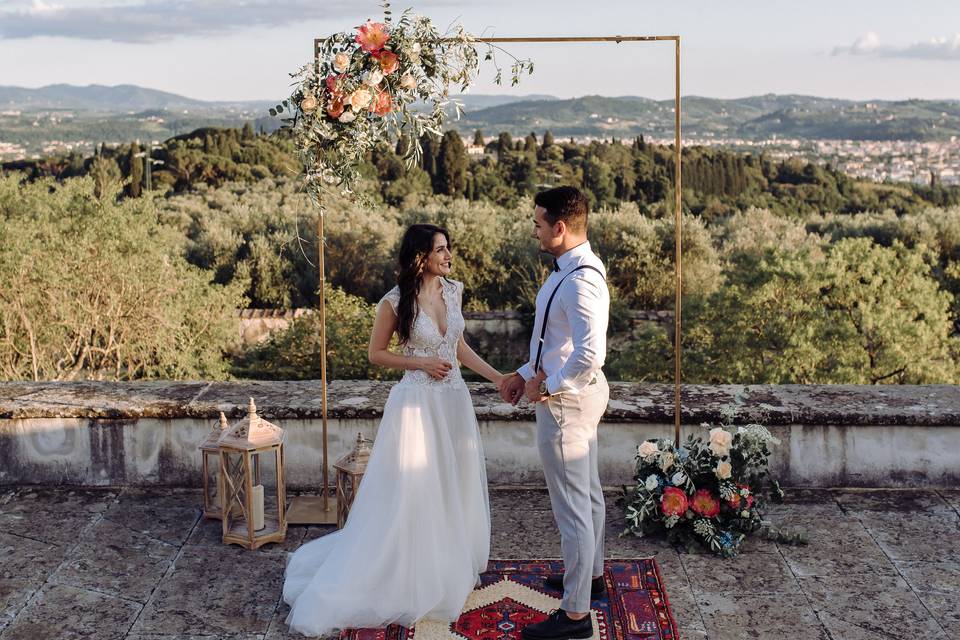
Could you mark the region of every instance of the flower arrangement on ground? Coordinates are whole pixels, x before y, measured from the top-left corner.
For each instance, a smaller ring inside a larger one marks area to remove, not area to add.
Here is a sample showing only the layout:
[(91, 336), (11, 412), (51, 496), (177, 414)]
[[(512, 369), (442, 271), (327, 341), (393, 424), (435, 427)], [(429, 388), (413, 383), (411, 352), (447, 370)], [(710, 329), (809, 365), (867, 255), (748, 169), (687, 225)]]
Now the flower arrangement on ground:
[[(672, 441), (664, 439), (646, 441), (637, 448), (636, 459), (635, 486), (626, 497), (626, 534), (641, 536), (663, 535), (674, 545), (690, 547), (699, 544), (724, 557), (736, 555), (745, 537), (763, 528), (762, 510), (764, 498), (782, 499), (783, 492), (768, 470), (769, 447), (780, 443), (765, 427), (757, 424), (735, 427), (728, 425), (712, 426), (705, 422), (702, 427), (709, 430), (708, 438), (690, 436), (684, 445), (678, 448)], [(790, 542), (789, 536), (781, 541)]]
[[(296, 81), (291, 97), (271, 109), (271, 115), (290, 113), (284, 121), (291, 130), (304, 170), (305, 187), (316, 199), (324, 188), (332, 187), (349, 194), (359, 178), (358, 168), (377, 143), (404, 140), (405, 158), (410, 165), (418, 161), (422, 152), (419, 138), (426, 133), (440, 136), (449, 107), (459, 117), (462, 105), (450, 96), (450, 86), (466, 91), (475, 77), (479, 62), (476, 39), (458, 25), (442, 36), (427, 17), (414, 15), (408, 8), (395, 23), (385, 2), (383, 22), (368, 21), (352, 31), (334, 34), (319, 42), (316, 59), (291, 75)], [(515, 58), (511, 70), (515, 85), (523, 72), (532, 73), (532, 62)], [(489, 47), (484, 59), (493, 60), (493, 47)], [(497, 67), (496, 82), (500, 82), (501, 70)]]

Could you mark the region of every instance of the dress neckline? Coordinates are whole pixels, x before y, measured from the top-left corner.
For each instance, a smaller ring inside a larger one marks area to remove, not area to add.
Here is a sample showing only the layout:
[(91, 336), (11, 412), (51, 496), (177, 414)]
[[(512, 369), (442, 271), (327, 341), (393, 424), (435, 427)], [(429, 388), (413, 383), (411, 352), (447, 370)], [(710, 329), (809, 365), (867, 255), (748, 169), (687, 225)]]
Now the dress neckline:
[(441, 277), (441, 298), (444, 309), (443, 316), (445, 320), (446, 329), (441, 331), (439, 324), (432, 316), (421, 309), (419, 310), (431, 323), (439, 336), (444, 340), (446, 339), (450, 329), (450, 318), (449, 311), (450, 303), (447, 296), (449, 287), (446, 279)]

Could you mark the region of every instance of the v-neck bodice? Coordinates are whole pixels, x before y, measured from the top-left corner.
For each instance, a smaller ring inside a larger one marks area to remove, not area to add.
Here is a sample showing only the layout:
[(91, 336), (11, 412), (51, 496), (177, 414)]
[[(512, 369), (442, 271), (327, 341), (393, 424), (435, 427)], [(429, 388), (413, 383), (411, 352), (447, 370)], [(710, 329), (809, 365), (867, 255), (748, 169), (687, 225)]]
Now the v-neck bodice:
[[(454, 366), (443, 380), (434, 380), (425, 371), (413, 370), (406, 371), (400, 383), (405, 385), (410, 384), (421, 386), (459, 386), (464, 384), (457, 361), (457, 346), (463, 333), (465, 325), (461, 309), (463, 284), (457, 281), (441, 278), (442, 292), (445, 309), (446, 333), (441, 333), (438, 323), (422, 310), (417, 309), (408, 342), (401, 346), (402, 355), (413, 357), (434, 357), (451, 362)], [(394, 287), (381, 299), (381, 304), (386, 300), (397, 313), (400, 297), (399, 287)]]

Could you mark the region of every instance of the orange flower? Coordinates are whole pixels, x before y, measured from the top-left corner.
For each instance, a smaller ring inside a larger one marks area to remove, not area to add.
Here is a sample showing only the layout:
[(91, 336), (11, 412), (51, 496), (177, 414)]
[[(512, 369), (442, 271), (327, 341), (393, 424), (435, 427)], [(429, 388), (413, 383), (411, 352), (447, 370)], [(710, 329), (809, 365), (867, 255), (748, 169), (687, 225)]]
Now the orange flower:
[(371, 54), (379, 60), (383, 74), (388, 75), (396, 71), (399, 66), (399, 59), (397, 55), (387, 50), (382, 50), (377, 53)]
[(335, 75), (329, 74), (326, 79), (326, 86), (329, 92), (335, 97), (342, 97), (341, 85), (346, 76), (345, 74)]
[(674, 515), (681, 516), (688, 509), (688, 502), (686, 494), (681, 489), (674, 487), (666, 487), (661, 500), (661, 508), (664, 514), (668, 516)]
[(386, 91), (379, 91), (371, 102), (368, 110), (376, 115), (383, 116), (391, 112), (393, 108), (393, 106), (390, 94)]
[(358, 34), (355, 39), (361, 46), (362, 50), (371, 53), (378, 52), (385, 44), (389, 40), (389, 36), (383, 23), (373, 22), (368, 20), (364, 25), (358, 27)]
[(327, 112), (330, 117), (336, 119), (344, 112), (344, 103), (341, 97), (337, 96), (334, 96), (329, 103), (327, 108)]
[(738, 509), (741, 503), (741, 497), (739, 493), (733, 493), (729, 500), (726, 502), (734, 509)]
[(700, 489), (694, 495), (690, 506), (693, 511), (705, 517), (714, 517), (719, 514), (720, 504), (718, 500), (706, 489)]

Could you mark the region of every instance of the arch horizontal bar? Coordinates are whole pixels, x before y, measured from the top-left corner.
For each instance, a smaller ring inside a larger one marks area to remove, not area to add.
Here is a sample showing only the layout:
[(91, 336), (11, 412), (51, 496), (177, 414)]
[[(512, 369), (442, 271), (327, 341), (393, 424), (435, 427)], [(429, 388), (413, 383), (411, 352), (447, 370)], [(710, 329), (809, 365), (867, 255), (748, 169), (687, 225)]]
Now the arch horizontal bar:
[[(635, 42), (658, 41), (680, 41), (680, 35), (668, 35), (666, 36), (611, 36), (589, 37), (503, 37), (475, 38), (476, 42), (487, 43), (552, 43), (575, 42)], [(457, 38), (442, 38), (441, 41), (453, 41)]]

